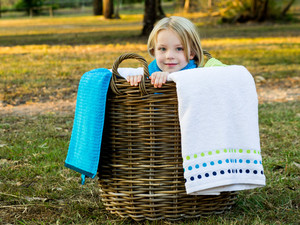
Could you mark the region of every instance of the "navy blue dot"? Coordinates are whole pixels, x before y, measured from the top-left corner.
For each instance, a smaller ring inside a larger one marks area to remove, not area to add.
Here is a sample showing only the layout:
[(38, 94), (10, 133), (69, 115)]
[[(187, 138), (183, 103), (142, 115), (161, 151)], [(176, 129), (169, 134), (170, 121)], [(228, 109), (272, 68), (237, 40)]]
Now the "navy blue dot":
[(222, 170), (219, 172), (222, 174), (226, 173)]
[(246, 173), (250, 173), (250, 170), (248, 169), (247, 168)]
[(235, 172), (238, 173), (238, 172), (237, 168)]
[(209, 174), (207, 173), (204, 174), (206, 175), (204, 176), (209, 177)]
[(257, 174), (257, 170), (254, 170), (253, 173), (256, 174)]
[(215, 177), (217, 174), (217, 172), (214, 171), (213, 174)]
[(185, 182), (187, 182), (186, 178), (185, 180), (184, 178)]
[(231, 173), (231, 171), (232, 170), (228, 169), (228, 173)]
[(241, 174), (243, 172), (241, 168), (239, 171)]
[(199, 180), (200, 178), (201, 180), (202, 176), (200, 174), (197, 176)]
[(235, 173), (235, 171), (236, 170), (232, 169), (232, 173)]
[(262, 176), (264, 173), (262, 170), (261, 172)]
[(194, 177), (191, 177), (190, 180), (193, 181), (194, 181)]

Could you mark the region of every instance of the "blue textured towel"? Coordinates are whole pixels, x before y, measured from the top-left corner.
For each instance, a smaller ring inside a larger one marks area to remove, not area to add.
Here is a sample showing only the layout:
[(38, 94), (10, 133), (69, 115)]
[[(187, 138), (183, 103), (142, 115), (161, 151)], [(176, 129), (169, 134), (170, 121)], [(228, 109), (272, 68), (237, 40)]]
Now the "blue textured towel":
[(82, 183), (84, 183), (85, 176), (93, 178), (96, 176), (97, 172), (100, 154), (100, 150), (103, 130), (106, 104), (106, 98), (109, 85), (112, 74), (108, 69), (101, 68), (99, 69), (95, 69), (85, 73), (82, 77), (80, 81), (77, 96), (75, 115), (72, 133), (67, 156), (65, 163), (65, 166), (82, 174)]

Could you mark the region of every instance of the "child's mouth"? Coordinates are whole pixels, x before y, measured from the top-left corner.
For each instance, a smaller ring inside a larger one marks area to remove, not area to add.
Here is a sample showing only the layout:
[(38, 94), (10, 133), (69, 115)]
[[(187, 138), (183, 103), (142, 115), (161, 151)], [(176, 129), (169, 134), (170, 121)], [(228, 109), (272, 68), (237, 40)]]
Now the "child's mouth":
[(165, 65), (169, 67), (173, 67), (177, 65), (177, 63), (165, 63)]

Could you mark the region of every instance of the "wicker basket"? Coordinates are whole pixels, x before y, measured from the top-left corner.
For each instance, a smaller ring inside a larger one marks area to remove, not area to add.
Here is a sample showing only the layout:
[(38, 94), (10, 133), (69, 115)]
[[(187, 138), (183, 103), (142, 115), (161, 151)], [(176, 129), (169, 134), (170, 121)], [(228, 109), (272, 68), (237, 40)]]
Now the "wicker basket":
[(183, 175), (181, 151), (181, 138), (178, 117), (178, 106), (175, 82), (168, 82), (159, 89), (154, 88), (147, 79), (143, 78), (138, 88), (130, 86), (125, 79), (117, 77), (117, 68), (124, 59), (137, 59), (142, 63), (145, 73), (145, 77), (149, 75), (147, 64), (144, 58), (135, 54), (126, 54), (119, 57), (113, 65), (113, 77), (111, 81), (107, 102), (107, 110), (104, 129), (99, 167), (99, 180), (102, 200), (107, 210), (122, 217), (130, 217), (136, 220), (157, 220), (164, 219), (173, 220), (218, 214), (230, 209), (235, 202), (236, 192), (225, 192), (218, 196), (195, 196), (186, 194)]

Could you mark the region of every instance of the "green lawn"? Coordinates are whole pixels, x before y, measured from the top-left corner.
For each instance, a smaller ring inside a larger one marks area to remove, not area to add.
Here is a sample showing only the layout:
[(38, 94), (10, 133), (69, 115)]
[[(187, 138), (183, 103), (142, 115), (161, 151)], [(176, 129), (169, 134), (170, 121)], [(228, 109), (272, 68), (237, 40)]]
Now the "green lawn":
[[(18, 105), (32, 102), (65, 99), (75, 99), (79, 80), (83, 73), (95, 68), (111, 68), (114, 61), (121, 53), (134, 52), (146, 57), (147, 61), (152, 61), (146, 51), (146, 38), (139, 36), (142, 25), (142, 15), (123, 15), (121, 20), (105, 20), (101, 17), (83, 16), (72, 17), (20, 19), (0, 19), (0, 102), (4, 105)], [(66, 156), (73, 123), (73, 113), (57, 114), (51, 113), (32, 116), (0, 115), (0, 224), (133, 224), (132, 220), (122, 220), (109, 214), (101, 204), (97, 180), (88, 179), (86, 185), (80, 186), (80, 175), (64, 167), (64, 161)], [(295, 224), (299, 221), (300, 193), (299, 129), (300, 123), (300, 102), (263, 104), (259, 105), (260, 131), (263, 161), (267, 182), (264, 188), (241, 192), (236, 205), (230, 213), (199, 219), (180, 221), (175, 224)], [(211, 54), (225, 63), (245, 65), (254, 76), (262, 76), (268, 80), (284, 81), (290, 78), (299, 76), (300, 42), (300, 23), (274, 24), (219, 25), (212, 19), (193, 14), (187, 16), (197, 24), (201, 33), (203, 47), (208, 50)], [(138, 66), (137, 62), (128, 60), (125, 66)], [(170, 224), (166, 222), (146, 222), (142, 224)]]
[[(66, 115), (47, 114), (33, 117), (25, 116), (8, 116), (0, 118), (0, 131), (1, 135), (0, 142), (0, 219), (0, 223), (33, 224), (55, 224), (58, 220), (58, 224), (121, 224), (122, 221), (126, 224), (132, 224), (131, 220), (120, 220), (106, 212), (100, 201), (99, 190), (96, 180), (88, 179), (84, 186), (80, 186), (80, 174), (64, 167), (64, 162), (66, 155), (73, 122), (73, 114)], [(196, 220), (188, 220), (177, 224), (197, 224), (206, 222), (210, 224), (274, 224), (278, 222), (282, 224), (295, 224), (299, 219), (300, 190), (299, 177), (300, 172), (299, 163), (300, 154), (299, 150), (300, 106), (297, 102), (265, 104), (259, 106), (260, 122), (260, 130), (262, 149), (263, 163), (268, 184), (264, 188), (241, 192), (236, 205), (230, 213)]]

